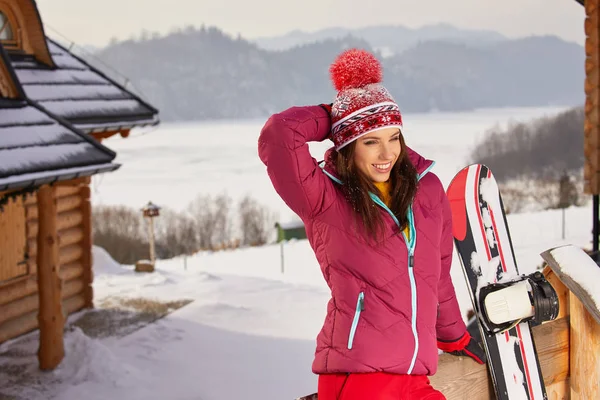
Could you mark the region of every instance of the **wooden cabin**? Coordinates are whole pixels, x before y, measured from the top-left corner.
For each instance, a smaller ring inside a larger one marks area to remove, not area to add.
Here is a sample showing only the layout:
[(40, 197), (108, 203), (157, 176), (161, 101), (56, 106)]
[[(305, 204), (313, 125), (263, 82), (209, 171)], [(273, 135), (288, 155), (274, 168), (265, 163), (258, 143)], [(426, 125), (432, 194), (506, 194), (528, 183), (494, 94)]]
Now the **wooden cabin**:
[(65, 319), (69, 314), (93, 305), (92, 280), (92, 240), (90, 190), (90, 176), (114, 170), (120, 166), (114, 163), (115, 153), (101, 144), (101, 140), (117, 134), (127, 137), (131, 128), (158, 124), (158, 111), (58, 44), (45, 36), (42, 22), (34, 0), (0, 0), (0, 343), (40, 327), (40, 368), (50, 370), (59, 364), (63, 356), (62, 333)]

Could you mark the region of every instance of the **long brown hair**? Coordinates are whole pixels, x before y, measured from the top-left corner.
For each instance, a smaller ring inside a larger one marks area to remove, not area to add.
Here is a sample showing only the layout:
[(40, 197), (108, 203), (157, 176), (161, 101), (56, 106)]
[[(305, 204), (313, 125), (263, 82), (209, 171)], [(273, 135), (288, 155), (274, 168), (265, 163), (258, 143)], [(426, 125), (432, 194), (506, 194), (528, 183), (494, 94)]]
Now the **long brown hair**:
[[(356, 213), (359, 222), (360, 220), (367, 236), (377, 240), (379, 234), (383, 233), (384, 223), (380, 208), (369, 196), (369, 191), (382, 198), (382, 194), (369, 178), (357, 168), (354, 159), (356, 141), (354, 141), (338, 151), (335, 160), (337, 172), (343, 183), (342, 189), (347, 199)], [(390, 174), (390, 194), (391, 200), (390, 209), (399, 221), (398, 234), (408, 225), (407, 213), (417, 190), (418, 179), (416, 169), (409, 159), (403, 136), (400, 134), (401, 153)]]

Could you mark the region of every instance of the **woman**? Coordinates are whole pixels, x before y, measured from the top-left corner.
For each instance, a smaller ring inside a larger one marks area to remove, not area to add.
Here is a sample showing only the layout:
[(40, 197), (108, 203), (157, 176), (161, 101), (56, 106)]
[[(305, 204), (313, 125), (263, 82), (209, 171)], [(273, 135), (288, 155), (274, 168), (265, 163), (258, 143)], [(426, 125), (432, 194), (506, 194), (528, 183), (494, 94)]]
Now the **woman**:
[[(341, 54), (331, 66), (330, 73), (338, 93), (332, 105), (294, 107), (270, 117), (259, 135), (258, 151), (275, 189), (286, 203), (304, 222), (308, 238), (331, 291), (326, 318), (318, 337), (312, 372), (319, 374), (318, 400), (389, 399), (445, 399), (443, 395), (431, 387), (428, 377), (437, 371), (438, 349), (460, 355), (469, 355), (481, 364), (484, 357), (480, 347), (470, 336), (462, 319), (450, 275), (453, 248), (450, 207), (440, 180), (430, 170), (434, 164), (406, 146), (402, 133), (402, 118), (398, 106), (382, 84), (381, 66), (373, 55), (361, 50), (351, 49)], [(326, 152), (324, 162), (319, 164), (310, 155), (307, 142), (331, 139), (335, 146)]]

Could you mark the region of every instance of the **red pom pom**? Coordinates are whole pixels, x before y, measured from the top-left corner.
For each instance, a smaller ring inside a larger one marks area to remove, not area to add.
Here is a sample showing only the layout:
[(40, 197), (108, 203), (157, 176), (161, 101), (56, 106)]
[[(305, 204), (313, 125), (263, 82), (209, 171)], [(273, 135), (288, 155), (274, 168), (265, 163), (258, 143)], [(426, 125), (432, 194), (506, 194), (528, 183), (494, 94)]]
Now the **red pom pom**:
[(341, 53), (330, 67), (330, 76), (336, 90), (340, 91), (352, 88), (359, 88), (372, 83), (380, 83), (382, 80), (382, 70), (381, 65), (377, 59), (370, 53), (364, 50), (355, 49), (351, 49)]

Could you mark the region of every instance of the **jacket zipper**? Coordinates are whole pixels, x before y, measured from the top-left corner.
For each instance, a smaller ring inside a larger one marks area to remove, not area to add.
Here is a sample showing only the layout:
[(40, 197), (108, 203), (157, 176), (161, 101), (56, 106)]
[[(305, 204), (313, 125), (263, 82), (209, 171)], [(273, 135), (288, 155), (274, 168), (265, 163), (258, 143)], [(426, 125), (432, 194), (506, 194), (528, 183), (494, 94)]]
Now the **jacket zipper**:
[[(411, 307), (412, 311), (411, 316), (411, 328), (415, 342), (415, 346), (412, 359), (407, 374), (411, 374), (415, 365), (419, 348), (419, 341), (417, 329), (417, 291), (414, 273), (414, 253), (416, 245), (416, 229), (414, 223), (414, 215), (411, 205), (408, 212), (409, 230), (409, 235), (410, 239), (406, 236), (405, 232), (402, 232), (408, 251), (408, 268), (411, 291)], [(400, 226), (398, 219), (379, 197), (371, 193), (369, 193), (372, 200), (379, 205), (390, 214), (397, 226)], [(418, 181), (430, 171), (434, 164), (433, 162), (429, 167), (418, 176)]]
[(411, 206), (408, 213), (410, 240), (409, 241), (404, 232), (405, 238), (405, 242), (408, 248), (408, 268), (411, 290), (411, 306), (412, 310), (411, 319), (411, 327), (415, 343), (415, 348), (409, 369), (407, 374), (411, 374), (417, 358), (419, 347), (419, 339), (417, 329), (417, 293), (416, 282), (414, 274), (414, 253), (416, 245), (416, 229), (414, 223), (414, 214)]
[(361, 312), (364, 311), (364, 292), (360, 292), (358, 298), (354, 317), (351, 328), (347, 347), (349, 350), (352, 349), (357, 327), (360, 317)]

